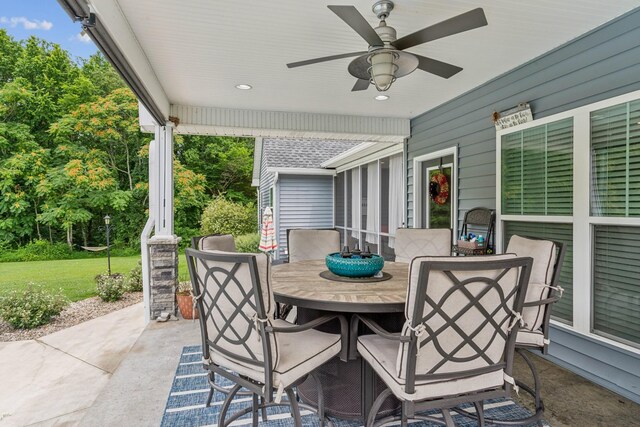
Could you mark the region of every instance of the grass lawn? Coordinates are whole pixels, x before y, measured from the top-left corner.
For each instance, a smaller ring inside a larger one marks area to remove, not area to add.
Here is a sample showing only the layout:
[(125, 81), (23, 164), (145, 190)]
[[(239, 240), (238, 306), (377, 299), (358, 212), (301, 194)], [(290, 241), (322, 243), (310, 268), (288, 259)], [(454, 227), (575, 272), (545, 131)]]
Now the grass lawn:
[[(63, 294), (72, 301), (77, 301), (96, 295), (94, 276), (107, 271), (107, 258), (90, 258), (88, 259), (80, 259), (45, 261), (22, 262), (0, 263), (0, 294), (10, 290), (23, 288), (27, 283), (32, 282), (44, 285), (48, 289), (55, 290), (62, 289)], [(131, 257), (111, 257), (111, 273), (121, 273), (126, 275), (136, 264), (141, 256)]]

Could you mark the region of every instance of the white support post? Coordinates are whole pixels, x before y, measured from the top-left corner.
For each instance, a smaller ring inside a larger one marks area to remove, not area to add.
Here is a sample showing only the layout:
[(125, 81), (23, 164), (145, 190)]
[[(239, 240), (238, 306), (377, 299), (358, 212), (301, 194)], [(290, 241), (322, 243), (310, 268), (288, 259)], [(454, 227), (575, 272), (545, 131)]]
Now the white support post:
[(155, 140), (150, 147), (149, 178), (149, 203), (150, 217), (142, 237), (148, 236), (153, 226), (156, 235), (146, 241), (146, 249), (148, 253), (148, 291), (145, 295), (149, 302), (144, 314), (151, 320), (167, 314), (175, 314), (176, 310), (175, 295), (175, 289), (178, 283), (178, 244), (180, 239), (174, 234), (174, 212), (173, 155), (173, 126), (170, 122), (162, 126), (156, 125), (155, 130)]
[(158, 165), (156, 178), (158, 183), (157, 194), (157, 210), (155, 232), (156, 236), (171, 237), (175, 237), (174, 232), (174, 215), (173, 211), (174, 199), (173, 168), (173, 125), (169, 123), (164, 126), (156, 126), (156, 141), (158, 141)]
[(149, 157), (148, 161), (149, 167), (149, 216), (141, 235), (141, 263), (142, 269), (143, 291), (144, 320), (146, 325), (151, 320), (150, 311), (150, 295), (151, 291), (150, 270), (150, 260), (148, 242), (150, 235), (154, 229), (155, 221), (155, 216), (157, 212), (157, 199), (158, 195), (157, 174), (158, 167), (157, 150), (157, 143), (155, 139), (149, 142)]

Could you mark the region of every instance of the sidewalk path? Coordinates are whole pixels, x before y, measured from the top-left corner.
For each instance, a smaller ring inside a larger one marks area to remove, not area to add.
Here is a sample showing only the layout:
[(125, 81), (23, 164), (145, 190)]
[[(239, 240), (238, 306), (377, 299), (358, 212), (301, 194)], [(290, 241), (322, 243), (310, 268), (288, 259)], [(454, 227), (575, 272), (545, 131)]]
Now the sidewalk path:
[(143, 306), (139, 303), (126, 308), (34, 340), (0, 343), (0, 426), (75, 426), (103, 389), (114, 371), (127, 354), (144, 329)]

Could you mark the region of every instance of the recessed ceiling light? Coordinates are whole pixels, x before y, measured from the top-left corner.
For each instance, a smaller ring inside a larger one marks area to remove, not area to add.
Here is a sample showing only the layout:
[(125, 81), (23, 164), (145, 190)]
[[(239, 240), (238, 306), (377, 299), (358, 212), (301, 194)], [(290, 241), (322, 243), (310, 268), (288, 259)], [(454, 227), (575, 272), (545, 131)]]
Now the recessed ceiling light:
[(248, 84), (239, 84), (235, 86), (237, 89), (244, 90), (248, 90), (252, 89), (252, 86)]
[(389, 99), (389, 97), (388, 95), (384, 95), (380, 94), (382, 95), (378, 95), (373, 99), (380, 101), (384, 101)]

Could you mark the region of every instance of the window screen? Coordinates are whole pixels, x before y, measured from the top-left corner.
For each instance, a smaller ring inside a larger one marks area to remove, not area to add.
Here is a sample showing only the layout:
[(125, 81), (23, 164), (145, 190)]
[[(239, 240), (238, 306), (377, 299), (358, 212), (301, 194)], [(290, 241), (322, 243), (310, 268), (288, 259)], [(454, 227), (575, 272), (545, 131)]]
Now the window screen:
[(563, 120), (504, 135), (501, 140), (502, 186), (502, 214), (511, 215), (572, 215), (573, 188), (573, 118)]
[(591, 112), (591, 145), (592, 167), (591, 215), (596, 216), (640, 216), (640, 101), (634, 101)]
[(640, 227), (604, 225), (594, 225), (593, 271), (593, 328), (595, 332), (616, 337), (635, 344), (640, 344)]

